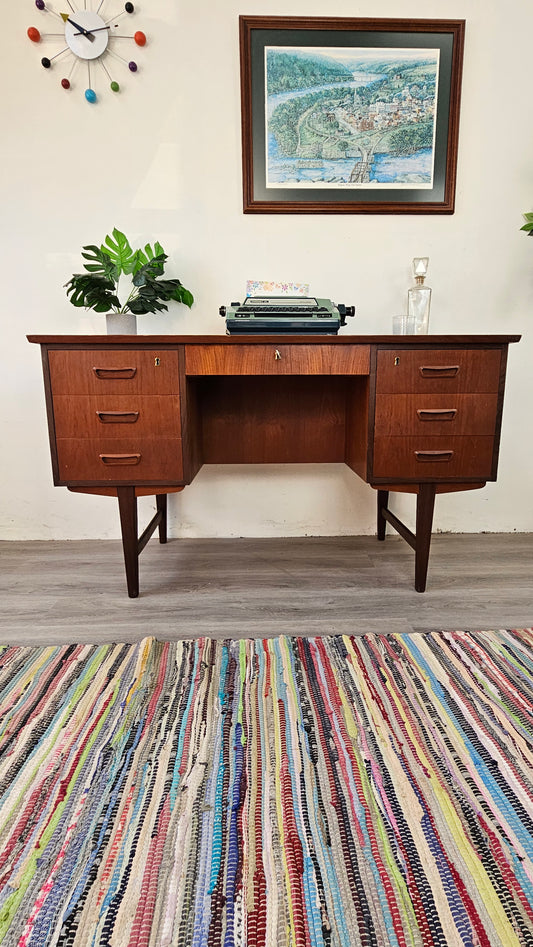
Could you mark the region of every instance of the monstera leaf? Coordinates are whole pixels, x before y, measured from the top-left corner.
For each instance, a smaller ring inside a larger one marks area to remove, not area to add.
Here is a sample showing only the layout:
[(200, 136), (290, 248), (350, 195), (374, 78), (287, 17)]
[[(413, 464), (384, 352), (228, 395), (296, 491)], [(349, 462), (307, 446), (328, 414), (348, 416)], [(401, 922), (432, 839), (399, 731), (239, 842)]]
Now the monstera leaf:
[(66, 285), (66, 290), (72, 304), (77, 307), (85, 307), (100, 313), (116, 311), (120, 308), (120, 302), (115, 292), (115, 282), (102, 276), (83, 274), (74, 274), (70, 281)]
[(132, 279), (134, 285), (138, 287), (142, 287), (150, 280), (155, 280), (164, 273), (164, 265), (167, 259), (167, 255), (163, 252), (142, 263), (136, 271)]
[(168, 258), (160, 243), (156, 242), (153, 249), (149, 243), (145, 245), (144, 250), (137, 250), (137, 270), (148, 263), (156, 263), (160, 267), (160, 271), (154, 275), (162, 275), (164, 271), (164, 264)]
[(101, 274), (110, 280), (117, 281), (120, 274), (108, 254), (103, 253), (101, 249), (93, 244), (83, 247), (82, 257), (89, 262), (84, 263), (84, 268), (89, 272)]
[(133, 251), (126, 236), (115, 227), (112, 232), (112, 236), (107, 235), (100, 249), (103, 254), (108, 256), (119, 273), (127, 275), (134, 272), (137, 264), (138, 251)]

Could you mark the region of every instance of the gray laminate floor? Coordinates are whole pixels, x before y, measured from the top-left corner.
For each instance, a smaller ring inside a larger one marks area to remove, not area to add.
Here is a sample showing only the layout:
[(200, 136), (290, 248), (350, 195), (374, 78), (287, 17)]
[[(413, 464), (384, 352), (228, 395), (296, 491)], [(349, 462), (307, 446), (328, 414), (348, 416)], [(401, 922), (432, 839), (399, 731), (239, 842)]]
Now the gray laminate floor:
[(139, 599), (129, 600), (126, 592), (120, 541), (0, 542), (0, 639), (1, 643), (40, 644), (80, 641), (131, 641), (150, 635), (164, 639), (199, 636), (232, 637), (380, 632), (409, 632), (448, 629), (481, 630), (533, 626), (533, 534), (438, 534), (433, 537), (427, 591), (421, 595), (413, 590), (413, 552), (396, 534), (380, 543), (372, 536), (332, 538), (172, 540), (162, 546), (153, 538), (142, 553), (140, 568), (141, 593)]

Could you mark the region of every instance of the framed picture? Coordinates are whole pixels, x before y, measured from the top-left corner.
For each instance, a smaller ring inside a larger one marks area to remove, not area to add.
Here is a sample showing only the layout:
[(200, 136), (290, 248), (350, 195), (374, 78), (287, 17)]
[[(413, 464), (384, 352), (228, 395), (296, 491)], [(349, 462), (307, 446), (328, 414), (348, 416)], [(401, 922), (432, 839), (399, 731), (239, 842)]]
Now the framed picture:
[(462, 66), (465, 22), (461, 20), (413, 20), (240, 16), (240, 36), (244, 213), (454, 213)]

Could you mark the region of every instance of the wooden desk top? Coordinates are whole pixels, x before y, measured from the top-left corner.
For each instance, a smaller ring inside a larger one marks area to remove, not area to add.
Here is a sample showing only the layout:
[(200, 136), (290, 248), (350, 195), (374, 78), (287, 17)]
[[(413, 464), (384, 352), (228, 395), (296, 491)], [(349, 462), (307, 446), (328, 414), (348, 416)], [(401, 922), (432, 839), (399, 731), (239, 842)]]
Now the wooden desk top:
[(227, 335), (223, 334), (205, 335), (140, 334), (136, 335), (83, 335), (79, 334), (67, 335), (52, 335), (30, 334), (26, 336), (29, 342), (47, 345), (114, 345), (129, 346), (156, 345), (207, 344), (238, 345), (271, 344), (340, 345), (407, 345), (411, 346), (438, 345), (498, 345), (518, 342), (522, 337), (518, 334), (501, 335), (495, 334), (412, 335), (353, 335), (273, 334)]

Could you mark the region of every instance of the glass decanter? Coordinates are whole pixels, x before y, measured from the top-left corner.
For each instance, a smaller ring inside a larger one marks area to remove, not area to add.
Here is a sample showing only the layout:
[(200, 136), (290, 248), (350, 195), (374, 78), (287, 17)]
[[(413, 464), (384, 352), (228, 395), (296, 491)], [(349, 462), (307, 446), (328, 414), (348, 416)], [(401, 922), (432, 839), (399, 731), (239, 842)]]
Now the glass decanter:
[(408, 290), (408, 313), (414, 320), (414, 330), (415, 334), (427, 334), (429, 327), (429, 317), (432, 289), (424, 283), (428, 267), (429, 257), (419, 257), (413, 259), (413, 271), (415, 278), (415, 285)]

